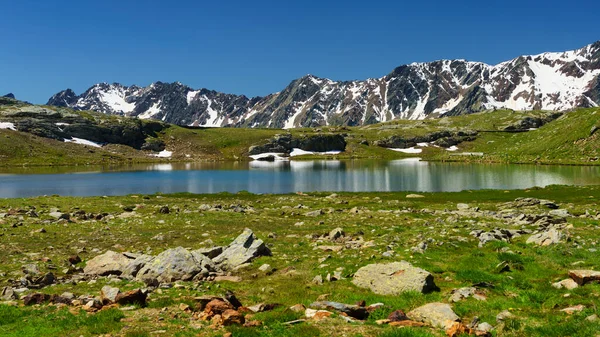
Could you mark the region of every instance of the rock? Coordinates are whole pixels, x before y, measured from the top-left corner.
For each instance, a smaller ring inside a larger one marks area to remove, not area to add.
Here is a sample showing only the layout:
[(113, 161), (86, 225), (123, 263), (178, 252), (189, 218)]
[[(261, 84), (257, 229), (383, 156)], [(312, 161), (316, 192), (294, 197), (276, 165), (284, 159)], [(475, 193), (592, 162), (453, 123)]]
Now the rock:
[(313, 278), (312, 283), (313, 283), (317, 285), (319, 285), (323, 284), (323, 277), (321, 275), (317, 275)]
[(511, 319), (515, 318), (515, 315), (511, 313), (507, 310), (505, 310), (501, 312), (496, 316), (496, 320), (498, 323), (508, 320), (506, 319)]
[(549, 210), (548, 214), (554, 216), (562, 217), (565, 218), (571, 216), (571, 214), (565, 209), (554, 209), (550, 211)]
[(368, 310), (364, 307), (356, 305), (350, 305), (336, 302), (324, 301), (319, 301), (311, 304), (310, 307), (312, 308), (326, 310), (326, 309), (340, 311), (351, 317), (361, 320), (368, 318), (369, 314)]
[(448, 325), (445, 329), (446, 336), (451, 337), (455, 337), (473, 334), (473, 332), (471, 328), (460, 322), (450, 322), (449, 327)]
[(305, 310), (305, 314), (306, 318), (311, 318), (316, 320), (320, 320), (324, 318), (331, 317), (332, 313), (332, 312), (325, 310), (317, 310), (309, 308)]
[(122, 254), (111, 251), (107, 251), (107, 252), (92, 259), (88, 261), (84, 269), (84, 273), (90, 275), (104, 276), (111, 275), (121, 275), (125, 269), (130, 263), (131, 259)]
[(106, 286), (102, 287), (100, 297), (101, 295), (101, 300), (104, 305), (105, 305), (117, 302), (116, 301), (117, 296), (120, 294), (120, 290), (117, 288), (106, 285)]
[(162, 214), (169, 214), (170, 212), (170, 210), (168, 206), (161, 206), (159, 209), (159, 213)]
[(124, 293), (119, 293), (116, 297), (114, 302), (123, 305), (127, 305), (136, 304), (142, 306), (146, 305), (147, 296), (147, 292), (139, 289), (135, 289)]
[(425, 196), (418, 194), (409, 194), (405, 196), (407, 197), (405, 198), (424, 198)]
[(550, 229), (533, 235), (527, 239), (526, 243), (529, 244), (533, 243), (542, 246), (547, 246), (553, 244), (560, 243), (566, 239), (566, 235), (562, 232), (555, 228)]
[(25, 264), (27, 265), (23, 265), (22, 268), (21, 268), (24, 274), (35, 276), (40, 275), (41, 273), (37, 264)]
[(77, 255), (73, 255), (68, 258), (68, 262), (72, 265), (78, 264), (78, 263), (82, 262), (81, 258)]
[(139, 271), (136, 276), (137, 280), (151, 279), (155, 278), (160, 282), (172, 282), (181, 280), (185, 281), (189, 281), (197, 274), (203, 271), (215, 271), (212, 261), (205, 256), (200, 254), (194, 255), (189, 251), (181, 247), (177, 247), (162, 252), (149, 262), (144, 265)]
[(233, 307), (233, 308), (237, 310), (238, 308), (243, 306), (241, 302), (240, 302), (232, 291), (228, 290), (227, 292), (226, 290), (225, 298)]
[(574, 279), (569, 278), (552, 284), (553, 287), (559, 289), (565, 288), (566, 289), (571, 290), (578, 287), (579, 286), (578, 283), (573, 280)]
[(222, 321), (222, 325), (224, 326), (237, 325), (242, 325), (245, 323), (245, 319), (243, 315), (237, 311), (236, 310), (228, 309), (221, 314)]
[(599, 321), (598, 320), (598, 315), (594, 314), (593, 315), (589, 315), (591, 316), (586, 317), (586, 321), (593, 322)]
[(263, 272), (267, 273), (273, 270), (273, 268), (268, 264), (264, 264), (262, 265), (257, 269)]
[(333, 241), (337, 241), (339, 239), (344, 237), (345, 235), (345, 233), (343, 229), (341, 228), (335, 228), (330, 232), (328, 236), (329, 240)]
[(588, 270), (572, 270), (568, 273), (570, 278), (574, 280), (578, 285), (582, 286), (586, 284), (586, 283), (595, 282), (600, 282), (600, 271)]
[(203, 248), (192, 251), (193, 254), (201, 254), (211, 259), (215, 258), (223, 252), (223, 247), (219, 246), (208, 248)]
[(261, 256), (271, 256), (272, 254), (270, 250), (262, 240), (258, 239), (250, 229), (246, 228), (230, 245), (228, 245), (220, 255), (213, 259), (214, 263), (226, 269), (231, 269), (251, 261), (255, 258)]
[(490, 324), (486, 322), (483, 322), (478, 324), (475, 330), (478, 332), (486, 333), (490, 333), (493, 329), (493, 326)]
[(306, 308), (304, 305), (300, 304), (297, 304), (292, 306), (288, 309), (291, 310), (293, 312), (299, 313), (300, 312), (305, 312)]
[(17, 295), (12, 287), (3, 287), (1, 292), (0, 293), (0, 299), (5, 301), (16, 300), (18, 299), (18, 295)]
[(476, 287), (464, 287), (462, 288), (456, 289), (452, 291), (452, 294), (449, 300), (451, 302), (457, 302), (472, 296), (474, 295), (476, 291)]
[(397, 262), (383, 264), (373, 264), (360, 268), (355, 274), (352, 282), (357, 286), (363, 288), (368, 288), (375, 293), (382, 295), (396, 295), (408, 291), (414, 291), (426, 293), (437, 289), (432, 276), (430, 273), (420, 268), (414, 267), (409, 263), (405, 261)]
[(57, 295), (51, 295), (50, 299), (49, 300), (50, 303), (57, 304), (72, 305), (72, 299), (70, 298), (65, 297)]
[(391, 313), (388, 316), (387, 320), (390, 322), (396, 322), (400, 321), (409, 320), (409, 319), (406, 315), (402, 310), (396, 310)]
[(560, 311), (564, 312), (570, 315), (576, 312), (580, 312), (584, 310), (586, 306), (582, 305), (577, 305), (575, 306), (574, 306), (562, 309)]
[(214, 315), (221, 314), (228, 310), (234, 310), (234, 308), (230, 303), (220, 299), (214, 299), (207, 303), (205, 307), (204, 312), (206, 315), (211, 317)]
[[(139, 270), (154, 259), (154, 257), (149, 255), (141, 254), (142, 255), (137, 255), (134, 259), (130, 260), (129, 264), (127, 266), (123, 271), (122, 276), (129, 276), (133, 277), (137, 276)], [(145, 283), (150, 278), (144, 280)], [(133, 256), (127, 256), (130, 258)]]
[(23, 299), (24, 305), (27, 306), (37, 304), (42, 304), (49, 301), (51, 296), (47, 294), (38, 293), (34, 293), (26, 296)]
[(50, 212), (49, 215), (57, 220), (61, 220), (62, 219), (66, 220), (70, 220), (70, 214), (66, 213), (61, 213), (63, 212), (54, 211), (56, 212)]
[(324, 214), (324, 213), (320, 208), (319, 210), (311, 211), (304, 214), (306, 216), (310, 217), (314, 217), (319, 216)]
[(408, 312), (407, 316), (411, 319), (418, 322), (422, 322), (437, 328), (447, 329), (455, 322), (460, 322), (460, 318), (455, 314), (449, 304), (441, 303), (430, 303)]

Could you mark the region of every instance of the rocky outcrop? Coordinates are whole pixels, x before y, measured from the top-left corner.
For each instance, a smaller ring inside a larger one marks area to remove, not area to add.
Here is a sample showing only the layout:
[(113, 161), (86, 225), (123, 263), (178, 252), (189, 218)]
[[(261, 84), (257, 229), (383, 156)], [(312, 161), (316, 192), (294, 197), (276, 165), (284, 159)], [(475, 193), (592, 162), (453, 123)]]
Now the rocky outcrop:
[(209, 276), (224, 275), (225, 272), (247, 263), (260, 256), (270, 256), (271, 252), (264, 242), (256, 237), (252, 230), (246, 228), (231, 244), (224, 248), (220, 247), (207, 248), (190, 251), (182, 247), (170, 248), (155, 256), (142, 254), (107, 252), (88, 261), (83, 271), (87, 276), (102, 276), (115, 275), (130, 279), (134, 278), (147, 284), (168, 283), (181, 280), (188, 281), (196, 278), (205, 279)]
[(409, 291), (415, 291), (423, 293), (430, 292), (437, 289), (431, 274), (423, 269), (415, 267), (405, 261), (383, 264), (373, 264), (360, 268), (354, 275), (353, 283), (357, 286), (363, 288), (367, 288), (377, 294), (386, 295), (397, 295)]
[(88, 140), (100, 144), (120, 144), (130, 146), (137, 149), (142, 149), (160, 151), (165, 148), (163, 143), (155, 138), (158, 132), (169, 126), (158, 121), (144, 121), (137, 119), (127, 118), (119, 120), (87, 117), (71, 112), (30, 105), (28, 106), (18, 106), (3, 110), (0, 114), (0, 121), (13, 122), (18, 131), (30, 133), (38, 136), (62, 141), (66, 139), (78, 138)]
[(313, 152), (344, 151), (346, 146), (344, 135), (340, 134), (317, 134), (294, 138), (291, 134), (281, 134), (283, 135), (278, 135), (269, 140), (268, 143), (261, 145), (253, 146), (249, 148), (249, 154), (254, 155), (264, 153), (278, 153), (289, 154), (295, 148)]
[(445, 130), (446, 131), (439, 131), (422, 136), (407, 138), (395, 135), (381, 140), (375, 141), (374, 144), (381, 147), (392, 148), (407, 148), (416, 146), (419, 143), (432, 143), (435, 145), (447, 148), (461, 143), (467, 141), (472, 141), (476, 139), (477, 135), (477, 131), (463, 131), (453, 132)]

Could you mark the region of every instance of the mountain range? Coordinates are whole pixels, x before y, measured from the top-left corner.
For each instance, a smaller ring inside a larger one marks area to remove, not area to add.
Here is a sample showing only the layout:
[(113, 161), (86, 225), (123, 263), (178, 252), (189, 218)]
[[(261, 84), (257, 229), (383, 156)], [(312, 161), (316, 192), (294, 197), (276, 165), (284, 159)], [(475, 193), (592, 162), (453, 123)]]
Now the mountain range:
[(285, 128), (330, 125), (345, 125), (352, 126), (370, 124), (398, 119), (421, 119), (432, 117), (459, 115), (494, 109), (535, 110), (566, 110), (577, 107), (592, 107), (600, 105), (600, 41), (576, 50), (563, 52), (550, 52), (529, 56), (523, 56), (495, 65), (463, 60), (443, 60), (399, 66), (385, 77), (354, 81), (339, 81), (308, 75), (293, 81), (281, 91), (264, 97), (249, 98), (243, 95), (228, 94), (206, 89), (193, 89), (179, 82), (171, 83), (156, 82), (146, 87), (102, 83), (94, 85), (80, 95), (69, 89), (60, 92), (49, 98), (48, 105), (67, 107), (79, 110), (92, 110), (104, 113), (155, 119), (179, 125), (221, 127), (227, 126)]

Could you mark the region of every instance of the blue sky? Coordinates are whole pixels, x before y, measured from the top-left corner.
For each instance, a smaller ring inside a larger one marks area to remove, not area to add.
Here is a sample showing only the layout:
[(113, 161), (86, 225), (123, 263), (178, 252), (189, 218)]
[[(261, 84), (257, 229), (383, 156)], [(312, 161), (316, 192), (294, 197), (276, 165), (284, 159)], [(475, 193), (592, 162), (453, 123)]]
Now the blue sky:
[(155, 81), (178, 81), (196, 88), (205, 88), (250, 96), (264, 95), (281, 90), (292, 80), (308, 73), (337, 80), (349, 80), (383, 76), (399, 65), (416, 62), (458, 58), (495, 64), (525, 54), (575, 49), (600, 39), (600, 27), (597, 16), (600, 11), (600, 0), (545, 1), (508, 0), (489, 5), (486, 1), (280, 1), (195, 1), (187, 0), (153, 1), (106, 0), (102, 1), (63, 1), (0, 0), (2, 43), (0, 50), (0, 95), (13, 91), (18, 98), (36, 103), (45, 103), (50, 96), (69, 87), (79, 94), (95, 83), (102, 82), (147, 85)]

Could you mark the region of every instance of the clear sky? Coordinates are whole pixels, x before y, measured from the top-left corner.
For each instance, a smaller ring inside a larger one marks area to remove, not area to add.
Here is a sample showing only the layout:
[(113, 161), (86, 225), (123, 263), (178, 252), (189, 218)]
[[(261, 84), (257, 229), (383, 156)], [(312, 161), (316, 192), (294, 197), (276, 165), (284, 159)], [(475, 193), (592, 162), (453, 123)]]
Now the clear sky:
[(494, 64), (525, 54), (576, 49), (600, 39), (600, 0), (493, 1), (393, 1), (281, 1), (230, 1), (166, 0), (158, 1), (100, 0), (96, 1), (0, 0), (2, 11), (0, 22), (0, 96), (11, 91), (20, 99), (44, 104), (50, 96), (63, 89), (71, 88), (79, 94), (97, 82), (115, 82), (145, 86), (156, 81), (170, 82), (179, 81), (194, 88), (205, 88), (250, 96), (264, 95), (281, 90), (292, 80), (308, 73), (337, 80), (363, 79), (384, 76), (399, 65), (415, 62), (460, 58)]

